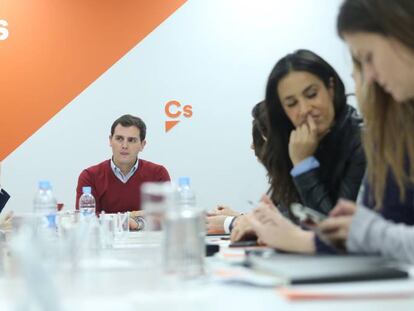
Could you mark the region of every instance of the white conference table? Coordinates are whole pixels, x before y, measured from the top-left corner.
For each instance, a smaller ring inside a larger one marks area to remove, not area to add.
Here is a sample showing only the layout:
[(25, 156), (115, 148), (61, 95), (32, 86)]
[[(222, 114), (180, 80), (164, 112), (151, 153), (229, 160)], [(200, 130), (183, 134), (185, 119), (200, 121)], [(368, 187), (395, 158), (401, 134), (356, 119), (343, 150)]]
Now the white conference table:
[[(156, 239), (143, 241), (140, 233), (130, 233), (127, 240), (117, 243), (116, 248), (102, 251), (98, 259), (83, 262), (82, 273), (72, 274), (68, 272), (53, 274), (53, 281), (57, 289), (60, 310), (92, 311), (121, 310), (201, 310), (311, 310), (319, 311), (326, 310), (334, 311), (349, 310), (357, 311), (378, 310), (414, 310), (414, 295), (410, 298), (382, 299), (326, 300), (304, 301), (289, 301), (280, 295), (275, 288), (267, 288), (225, 283), (214, 277), (207, 277), (199, 281), (179, 283), (172, 279), (165, 278), (158, 270), (159, 264), (158, 260), (159, 245)], [(29, 299), (30, 293), (19, 278), (6, 278), (3, 274), (0, 278), (0, 311), (16, 311), (19, 307), (24, 310), (33, 310), (24, 304), (24, 300)], [(387, 281), (325, 285), (329, 287), (347, 290), (361, 287), (375, 292), (385, 288), (394, 288), (401, 286), (414, 289), (414, 279), (397, 281)], [(209, 257), (207, 261), (207, 269), (210, 275), (218, 267), (226, 267), (218, 257)], [(318, 289), (319, 286), (306, 287)]]

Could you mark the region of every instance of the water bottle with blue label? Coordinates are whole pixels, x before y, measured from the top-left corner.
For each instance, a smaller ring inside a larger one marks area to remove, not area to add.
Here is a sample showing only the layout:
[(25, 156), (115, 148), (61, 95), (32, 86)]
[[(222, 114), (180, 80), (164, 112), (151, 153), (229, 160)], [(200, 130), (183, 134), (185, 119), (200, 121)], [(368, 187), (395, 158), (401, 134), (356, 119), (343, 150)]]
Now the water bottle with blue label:
[(43, 181), (39, 181), (38, 188), (37, 192), (34, 199), (34, 213), (41, 217), (44, 221), (43, 222), (43, 226), (46, 227), (56, 229), (56, 222), (57, 202), (53, 194), (52, 189), (51, 182), (44, 180)]

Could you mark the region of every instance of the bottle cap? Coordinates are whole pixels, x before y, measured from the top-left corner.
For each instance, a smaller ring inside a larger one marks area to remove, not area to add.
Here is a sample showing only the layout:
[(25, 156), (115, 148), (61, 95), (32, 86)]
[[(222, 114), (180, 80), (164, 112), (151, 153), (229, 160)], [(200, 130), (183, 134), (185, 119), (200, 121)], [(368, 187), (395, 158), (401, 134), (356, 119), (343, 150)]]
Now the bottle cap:
[(40, 181), (39, 181), (38, 185), (39, 189), (46, 190), (48, 190), (52, 188), (50, 182), (46, 180), (42, 180)]
[(179, 186), (185, 186), (185, 185), (189, 186), (190, 184), (190, 178), (188, 177), (179, 177)]
[(91, 194), (91, 187), (89, 186), (85, 186), (81, 188), (83, 189), (82, 190), (84, 194)]

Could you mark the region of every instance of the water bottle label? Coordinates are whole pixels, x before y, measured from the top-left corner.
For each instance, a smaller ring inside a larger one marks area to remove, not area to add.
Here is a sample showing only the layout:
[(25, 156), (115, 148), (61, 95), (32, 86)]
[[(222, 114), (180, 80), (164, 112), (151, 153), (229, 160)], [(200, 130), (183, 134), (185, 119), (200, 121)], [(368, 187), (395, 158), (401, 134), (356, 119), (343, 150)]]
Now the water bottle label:
[(51, 214), (46, 215), (47, 223), (47, 227), (50, 228), (55, 228), (57, 227), (56, 220), (56, 215), (55, 213), (51, 213)]

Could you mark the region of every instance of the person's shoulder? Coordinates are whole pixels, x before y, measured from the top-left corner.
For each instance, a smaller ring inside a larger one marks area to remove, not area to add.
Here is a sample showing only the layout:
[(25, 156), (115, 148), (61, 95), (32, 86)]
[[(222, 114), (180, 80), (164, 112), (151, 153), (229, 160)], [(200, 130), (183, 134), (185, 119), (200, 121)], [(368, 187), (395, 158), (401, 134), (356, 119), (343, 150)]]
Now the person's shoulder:
[(363, 119), (359, 112), (353, 107), (349, 105), (347, 105), (345, 120), (346, 120), (346, 126), (349, 130), (349, 127), (353, 128), (355, 132), (360, 132), (363, 126)]
[(165, 169), (165, 167), (163, 165), (152, 162), (147, 160), (139, 159), (139, 167), (142, 167), (149, 170), (156, 170)]
[(361, 144), (361, 134), (363, 126), (363, 119), (355, 108), (349, 105), (347, 105), (340, 117), (340, 124), (338, 124), (338, 135), (341, 136), (343, 140), (348, 141), (347, 145), (351, 144), (353, 146)]
[(162, 165), (149, 161), (140, 159), (138, 170), (141, 170), (142, 174), (156, 181), (170, 181), (170, 177), (167, 169)]
[(81, 174), (91, 174), (93, 175), (98, 174), (103, 171), (104, 171), (110, 167), (110, 160), (106, 160), (104, 161), (99, 163), (95, 165), (89, 167), (83, 170)]
[(365, 163), (365, 155), (363, 150), (362, 139), (363, 120), (361, 116), (355, 108), (349, 105), (347, 105), (345, 112), (343, 125), (340, 130), (341, 141), (342, 151), (344, 155), (343, 157), (349, 161), (361, 163)]

